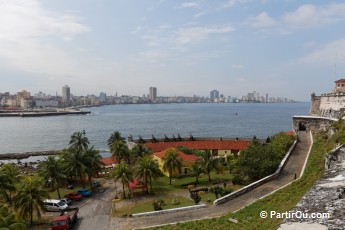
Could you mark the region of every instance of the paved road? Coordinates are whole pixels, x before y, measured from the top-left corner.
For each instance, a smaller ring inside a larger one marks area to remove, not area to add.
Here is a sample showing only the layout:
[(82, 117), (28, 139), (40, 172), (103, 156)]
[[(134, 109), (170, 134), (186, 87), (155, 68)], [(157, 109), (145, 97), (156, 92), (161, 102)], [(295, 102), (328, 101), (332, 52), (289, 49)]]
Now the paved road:
[(79, 214), (80, 220), (74, 229), (91, 230), (95, 229), (104, 230), (108, 229), (111, 230), (115, 229), (120, 230), (124, 230), (137, 228), (148, 227), (155, 225), (165, 224), (184, 221), (194, 220), (212, 217), (218, 217), (237, 210), (249, 204), (283, 186), (294, 180), (295, 174), (299, 177), (310, 146), (310, 135), (302, 131), (299, 135), (299, 141), (282, 171), (281, 175), (274, 180), (258, 187), (251, 191), (236, 198), (225, 204), (217, 206), (211, 206), (197, 211), (186, 211), (177, 213), (165, 214), (152, 217), (120, 218), (110, 217), (111, 205), (111, 201), (114, 196), (114, 183), (112, 182), (105, 183), (106, 191), (101, 194), (97, 194), (82, 204)]

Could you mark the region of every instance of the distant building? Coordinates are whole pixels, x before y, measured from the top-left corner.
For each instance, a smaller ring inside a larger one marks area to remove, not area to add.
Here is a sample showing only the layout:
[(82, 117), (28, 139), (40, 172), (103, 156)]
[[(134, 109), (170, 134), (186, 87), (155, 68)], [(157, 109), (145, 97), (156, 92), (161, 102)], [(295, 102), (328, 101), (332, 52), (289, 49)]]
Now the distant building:
[(100, 102), (105, 103), (106, 101), (106, 93), (102, 92), (101, 92), (99, 97), (100, 101)]
[(219, 97), (219, 91), (217, 90), (212, 90), (210, 93), (210, 99), (212, 100), (220, 98)]
[(70, 99), (71, 101), (70, 94), (70, 87), (67, 85), (66, 85), (62, 87), (62, 101), (64, 106), (69, 106), (70, 104)]
[(335, 85), (334, 92), (336, 93), (341, 92), (345, 92), (345, 79), (342, 79), (335, 81)]
[(149, 90), (149, 98), (151, 101), (155, 101), (157, 98), (157, 88), (155, 87), (150, 87)]

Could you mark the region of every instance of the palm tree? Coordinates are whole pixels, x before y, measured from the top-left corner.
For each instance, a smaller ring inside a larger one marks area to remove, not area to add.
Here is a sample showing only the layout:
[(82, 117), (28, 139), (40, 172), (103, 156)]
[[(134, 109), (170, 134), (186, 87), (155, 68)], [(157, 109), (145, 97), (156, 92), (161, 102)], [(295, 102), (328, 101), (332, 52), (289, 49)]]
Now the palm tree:
[[(159, 168), (159, 166), (156, 160), (155, 160), (150, 156), (145, 156), (141, 158), (140, 157), (137, 163), (136, 175), (137, 177), (141, 177), (145, 182), (146, 186), (148, 184), (148, 180), (149, 180), (150, 186), (150, 190), (152, 193), (152, 179), (158, 179), (161, 174), (161, 172)], [(147, 194), (148, 192), (148, 185), (147, 187)]]
[(202, 165), (201, 166), (200, 162), (196, 161), (198, 162), (195, 162), (192, 166), (191, 171), (192, 169), (192, 174), (195, 176), (197, 184), (198, 182), (199, 184), (199, 179), (198, 181), (200, 174), (204, 172)]
[(9, 210), (7, 206), (2, 204), (0, 204), (0, 229), (5, 230), (22, 230), (26, 229), (26, 224), (25, 226), (24, 221), (17, 217), (17, 216), (13, 211)]
[(113, 132), (107, 142), (108, 142), (108, 147), (110, 148), (113, 143), (117, 141), (121, 141), (124, 142), (124, 138), (122, 137), (120, 132), (116, 131), (114, 132)]
[(220, 168), (218, 159), (213, 157), (210, 151), (209, 150), (205, 150), (201, 155), (201, 159), (200, 163), (202, 167), (203, 168), (205, 173), (208, 175), (209, 181), (211, 181), (211, 172), (215, 170), (219, 170)]
[(82, 151), (88, 149), (89, 141), (87, 137), (86, 138), (86, 133), (84, 129), (83, 131), (75, 132), (72, 135), (69, 143), (70, 147), (70, 148), (74, 148), (78, 150), (78, 151)]
[(18, 168), (14, 165), (10, 164), (6, 164), (1, 167), (0, 174), (0, 199), (11, 204), (12, 204), (12, 193), (16, 191), (15, 183), (19, 181), (19, 175)]
[(112, 178), (113, 176), (116, 182), (119, 179), (121, 179), (123, 190), (124, 198), (126, 198), (125, 190), (125, 186), (129, 187), (129, 182), (132, 181), (133, 181), (133, 171), (129, 168), (127, 164), (123, 162), (120, 162), (122, 163), (116, 165), (113, 172), (112, 173)]
[(63, 151), (61, 156), (62, 160), (62, 166), (64, 173), (65, 173), (70, 176), (74, 176), (79, 177), (81, 183), (83, 188), (85, 188), (84, 179), (86, 173), (87, 167), (86, 161), (85, 152), (81, 152), (77, 149), (75, 148), (71, 148)]
[(88, 179), (92, 190), (92, 177), (97, 173), (102, 170), (104, 163), (101, 161), (102, 157), (99, 153), (99, 151), (94, 149), (93, 145), (91, 148), (85, 151), (85, 156), (86, 174), (88, 175)]
[(147, 155), (151, 155), (152, 151), (144, 146), (144, 145), (140, 143), (136, 145), (135, 145), (131, 151), (133, 155), (137, 158), (139, 158), (143, 157)]
[(163, 170), (169, 172), (170, 186), (171, 184), (171, 179), (173, 171), (177, 169), (180, 173), (182, 166), (182, 160), (179, 156), (178, 152), (174, 149), (170, 149), (166, 151), (164, 156), (163, 159)]
[(31, 225), (32, 225), (33, 221), (33, 216), (34, 210), (39, 218), (41, 217), (40, 209), (43, 209), (44, 200), (50, 197), (47, 191), (43, 189), (43, 187), (41, 181), (34, 179), (30, 177), (27, 177), (22, 180), (22, 184), (21, 187), (18, 192), (14, 198), (14, 205), (16, 209), (19, 209), (19, 214), (22, 218), (27, 219), (29, 216)]
[(116, 162), (120, 162), (124, 159), (127, 161), (125, 162), (129, 162), (130, 158), (128, 146), (127, 147), (126, 143), (120, 140), (117, 140), (111, 144), (110, 149), (111, 154), (112, 152), (112, 157), (113, 157), (118, 161)]
[(63, 173), (61, 161), (57, 160), (54, 156), (48, 156), (39, 166), (39, 173), (42, 178), (42, 182), (43, 182), (45, 186), (50, 187), (57, 190), (59, 200), (60, 198), (61, 200), (60, 190), (59, 192), (59, 187), (62, 181), (66, 179), (66, 177), (64, 173)]

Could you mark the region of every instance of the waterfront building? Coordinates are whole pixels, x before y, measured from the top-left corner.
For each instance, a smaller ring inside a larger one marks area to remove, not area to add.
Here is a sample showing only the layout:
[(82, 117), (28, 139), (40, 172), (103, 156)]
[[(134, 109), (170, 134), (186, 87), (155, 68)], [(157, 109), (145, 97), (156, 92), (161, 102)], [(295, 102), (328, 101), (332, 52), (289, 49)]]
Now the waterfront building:
[(107, 99), (106, 93), (102, 92), (101, 92), (99, 97), (100, 101), (100, 102), (105, 103)]
[(214, 101), (214, 100), (219, 98), (219, 91), (217, 90), (212, 90), (210, 93), (210, 100), (213, 101)]
[(155, 87), (150, 87), (149, 90), (149, 100), (152, 101), (156, 101), (157, 97), (157, 88)]
[(62, 100), (64, 107), (65, 107), (70, 105), (70, 98), (71, 100), (70, 91), (70, 87), (68, 85), (64, 85), (62, 88)]
[(340, 79), (336, 81), (335, 80), (335, 84), (334, 93), (338, 93), (341, 92), (341, 93), (345, 92), (345, 79)]

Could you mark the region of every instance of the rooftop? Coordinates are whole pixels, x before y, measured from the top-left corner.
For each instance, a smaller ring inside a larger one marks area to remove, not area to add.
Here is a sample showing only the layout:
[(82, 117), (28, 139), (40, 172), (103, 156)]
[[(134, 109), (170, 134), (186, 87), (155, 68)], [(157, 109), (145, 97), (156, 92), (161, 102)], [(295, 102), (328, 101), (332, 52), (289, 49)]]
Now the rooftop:
[(249, 144), (252, 142), (248, 140), (202, 140), (198, 141), (182, 141), (166, 142), (146, 143), (145, 146), (146, 147), (150, 149), (154, 152), (159, 152), (167, 149), (172, 147), (175, 148), (178, 146), (183, 146), (190, 149), (206, 150), (204, 149), (213, 150), (242, 150), (249, 146)]
[(157, 156), (157, 157), (162, 159), (165, 155), (165, 154), (168, 150), (172, 150), (171, 149), (176, 151), (179, 155), (179, 156), (182, 160), (184, 162), (196, 161), (199, 158), (193, 155), (188, 155), (174, 148), (169, 148), (167, 149), (166, 149), (162, 151), (154, 153), (153, 155)]

